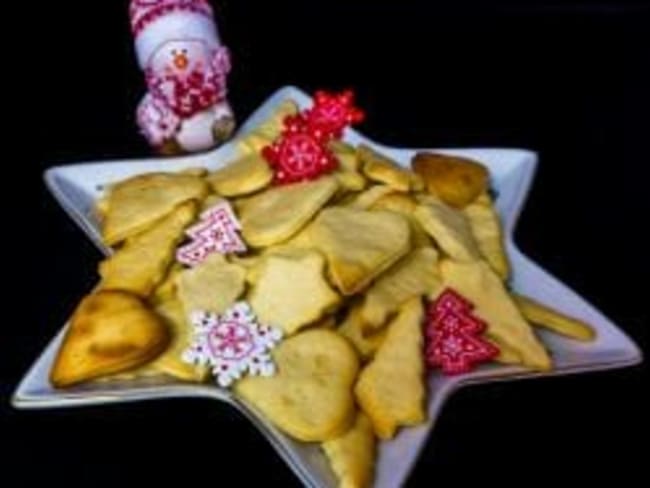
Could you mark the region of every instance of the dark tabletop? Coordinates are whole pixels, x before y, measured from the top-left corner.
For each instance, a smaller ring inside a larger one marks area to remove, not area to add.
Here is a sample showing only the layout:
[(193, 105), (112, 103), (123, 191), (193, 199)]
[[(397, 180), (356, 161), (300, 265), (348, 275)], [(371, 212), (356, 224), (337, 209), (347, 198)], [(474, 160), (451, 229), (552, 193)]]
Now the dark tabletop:
[[(649, 317), (648, 175), (650, 127), (648, 78), (650, 15), (641, 2), (543, 2), (523, 7), (517, 2), (498, 2), (488, 7), (477, 2), (266, 1), (216, 1), (222, 35), (233, 51), (234, 71), (230, 79), (231, 99), (241, 120), (277, 88), (292, 83), (305, 89), (354, 87), (369, 119), (360, 129), (374, 139), (393, 146), (464, 147), (488, 146), (532, 148), (541, 154), (539, 172), (515, 237), (525, 252), (599, 308), (647, 350)], [(194, 485), (234, 486), (265, 482), (280, 486), (298, 486), (298, 482), (266, 442), (241, 416), (223, 405), (207, 401), (165, 401), (111, 407), (35, 412), (14, 411), (8, 407), (9, 396), (19, 379), (96, 279), (95, 268), (100, 255), (45, 191), (40, 179), (42, 170), (56, 163), (146, 155), (149, 151), (136, 132), (132, 112), (144, 88), (130, 45), (125, 2), (107, 0), (38, 3), (33, 19), (38, 53), (17, 42), (15, 49), (30, 59), (24, 85), (30, 102), (26, 118), (36, 140), (28, 148), (30, 160), (20, 159), (21, 185), (32, 192), (19, 204), (21, 225), (30, 233), (12, 265), (19, 266), (15, 303), (4, 303), (15, 315), (1, 327), (8, 337), (2, 348), (1, 477), (8, 471), (22, 472), (22, 482), (3, 486), (109, 487)], [(642, 366), (612, 372), (475, 387), (459, 392), (448, 404), (408, 484), (421, 487), (453, 482), (519, 485), (530, 480), (592, 482), (614, 474), (622, 487), (641, 474), (647, 460), (647, 370)], [(5, 133), (4, 148), (13, 141)]]

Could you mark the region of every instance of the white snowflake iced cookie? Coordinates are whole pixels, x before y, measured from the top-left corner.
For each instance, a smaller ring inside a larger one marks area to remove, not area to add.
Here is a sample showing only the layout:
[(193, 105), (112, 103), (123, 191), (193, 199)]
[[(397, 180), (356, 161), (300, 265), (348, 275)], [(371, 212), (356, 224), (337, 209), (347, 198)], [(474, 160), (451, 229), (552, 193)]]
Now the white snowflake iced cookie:
[(198, 310), (191, 315), (190, 320), (194, 327), (193, 343), (183, 354), (183, 360), (191, 364), (210, 365), (217, 383), (222, 387), (228, 387), (246, 373), (253, 375), (272, 376), (276, 369), (269, 351), (282, 339), (282, 331), (271, 326), (260, 324), (250, 306), (245, 302), (237, 302), (222, 315)]

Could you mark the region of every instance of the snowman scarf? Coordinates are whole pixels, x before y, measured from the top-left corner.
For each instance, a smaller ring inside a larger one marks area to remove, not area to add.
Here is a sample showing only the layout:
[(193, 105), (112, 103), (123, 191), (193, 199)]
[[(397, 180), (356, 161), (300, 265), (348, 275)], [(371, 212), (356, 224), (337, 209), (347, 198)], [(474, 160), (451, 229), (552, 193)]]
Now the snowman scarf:
[(208, 63), (204, 65), (201, 60), (196, 61), (194, 65), (182, 71), (170, 69), (160, 71), (147, 67), (145, 74), (146, 81), (150, 94), (164, 103), (180, 118), (187, 118), (226, 99), (226, 77), (230, 69), (230, 60), (227, 48), (219, 47), (210, 57)]

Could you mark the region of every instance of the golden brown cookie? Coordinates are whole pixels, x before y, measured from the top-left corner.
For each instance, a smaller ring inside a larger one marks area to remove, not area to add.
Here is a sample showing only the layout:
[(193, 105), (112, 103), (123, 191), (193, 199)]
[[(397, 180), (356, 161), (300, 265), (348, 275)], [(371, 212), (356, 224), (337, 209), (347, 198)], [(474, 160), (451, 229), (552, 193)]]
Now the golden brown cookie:
[(300, 329), (317, 321), (326, 313), (333, 310), (339, 303), (340, 297), (330, 286), (325, 277), (325, 261), (321, 254), (312, 250), (288, 250), (283, 253), (270, 255), (265, 258), (256, 274), (255, 282), (249, 294), (248, 300), (261, 322), (280, 328), (287, 334), (292, 334)]
[(176, 246), (184, 238), (184, 230), (194, 219), (197, 212), (196, 202), (190, 201), (179, 206), (167, 216), (161, 219), (148, 229), (128, 239), (123, 246), (112, 255), (100, 263), (99, 270), (102, 280), (99, 286), (103, 289), (108, 289), (128, 291), (143, 297), (148, 297), (159, 283), (163, 281), (174, 258)]
[(525, 318), (535, 325), (545, 328), (559, 334), (581, 341), (591, 341), (595, 339), (596, 333), (594, 329), (588, 324), (575, 318), (568, 316), (557, 311), (528, 297), (517, 294), (512, 294), (513, 299)]
[[(440, 267), (444, 288), (451, 288), (459, 293), (473, 304), (475, 308), (473, 313), (487, 323), (487, 335), (506, 345), (508, 349), (520, 357), (523, 364), (533, 369), (546, 371), (552, 369), (552, 362), (543, 344), (535, 335), (532, 328), (528, 323), (509, 294), (501, 280), (484, 260), (463, 263), (446, 259), (441, 262)], [(437, 295), (430, 298), (436, 299)]]
[(367, 416), (360, 412), (351, 428), (343, 435), (322, 444), (323, 449), (327, 456), (334, 471), (338, 477), (341, 488), (366, 488), (371, 486), (373, 480), (376, 457), (376, 441), (371, 423)]
[(352, 388), (358, 372), (358, 360), (354, 351), (346, 340), (331, 330), (313, 329), (301, 333), (282, 341), (272, 353), (277, 369), (276, 375), (271, 377), (247, 376), (235, 384), (234, 391), (257, 409), (279, 428), (296, 439), (307, 442), (322, 442), (338, 437), (346, 431), (354, 419), (355, 412)]
[(417, 248), (403, 258), (384, 273), (373, 283), (364, 296), (361, 315), (367, 329), (376, 329), (382, 327), (390, 316), (397, 312), (402, 304), (412, 298), (425, 296), (432, 293), (441, 286), (441, 279), (438, 267), (438, 253), (431, 247)]
[(356, 398), (360, 406), (372, 421), (376, 435), (381, 439), (392, 439), (398, 426), (410, 426), (418, 424), (425, 420), (424, 402), (425, 398), (422, 325), (423, 315), (423, 307), (420, 298), (413, 298), (403, 305), (399, 314), (388, 327), (387, 335), (372, 361), (362, 370), (355, 389)]
[(247, 243), (254, 247), (263, 247), (280, 243), (287, 240), (299, 231), (327, 202), (335, 193), (339, 187), (337, 181), (331, 177), (323, 177), (315, 181), (278, 186), (266, 190), (256, 195), (238, 202), (236, 208), (242, 227), (242, 234)]
[(503, 237), (501, 221), (489, 195), (483, 192), (476, 200), (465, 207), (462, 211), (466, 216), (480, 252), (497, 274), (505, 281), (509, 278), (510, 272), (510, 266), (506, 251)]
[(50, 374), (50, 380), (55, 387), (62, 388), (90, 380), (135, 368), (153, 359), (166, 349), (169, 339), (167, 328), (158, 315), (151, 310), (135, 295), (119, 291), (101, 291), (92, 294), (83, 299), (74, 313)]
[(211, 186), (214, 192), (225, 197), (230, 197), (244, 195), (260, 190), (269, 185), (273, 178), (273, 172), (268, 164), (260, 154), (254, 153), (245, 156), (208, 175), (206, 179)]
[(184, 270), (176, 276), (177, 295), (183, 306), (186, 318), (196, 311), (203, 311), (222, 314), (243, 294), (245, 288), (246, 270), (240, 265), (228, 262), (224, 256), (214, 252), (206, 258), (203, 262), (192, 268)]
[(309, 229), (310, 242), (320, 250), (327, 258), (330, 277), (339, 290), (345, 295), (351, 295), (359, 292), (369, 285), (371, 281), (407, 253), (411, 248), (409, 223), (402, 215), (386, 211), (366, 211), (342, 207), (330, 207), (321, 212)]
[(114, 245), (147, 229), (157, 221), (171, 213), (179, 205), (190, 200), (200, 200), (207, 196), (209, 189), (208, 185), (202, 178), (192, 175), (177, 173), (151, 173), (133, 177), (120, 182), (110, 187), (102, 207), (104, 216), (102, 224), (102, 234), (105, 241), (108, 245)]
[(487, 168), (478, 162), (465, 158), (434, 153), (418, 153), (413, 159), (411, 165), (413, 170), (421, 177), (428, 192), (439, 197), (447, 204), (461, 209), (472, 202), (482, 193), (488, 190), (489, 184), (489, 174)]

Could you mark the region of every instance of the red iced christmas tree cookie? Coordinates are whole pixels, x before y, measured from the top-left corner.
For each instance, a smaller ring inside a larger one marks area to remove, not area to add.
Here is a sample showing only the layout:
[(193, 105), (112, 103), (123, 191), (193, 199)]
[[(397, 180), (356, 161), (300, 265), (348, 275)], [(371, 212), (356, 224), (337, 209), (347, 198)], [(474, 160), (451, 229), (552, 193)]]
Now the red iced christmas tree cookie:
[(499, 354), (499, 349), (484, 339), (482, 335), (486, 328), (486, 323), (472, 315), (473, 306), (469, 301), (453, 290), (448, 288), (430, 305), (427, 313), (426, 328), (427, 343), (426, 354), (427, 363), (432, 367), (440, 367), (444, 373), (449, 375), (465, 373), (471, 370), (478, 364), (492, 360)]

